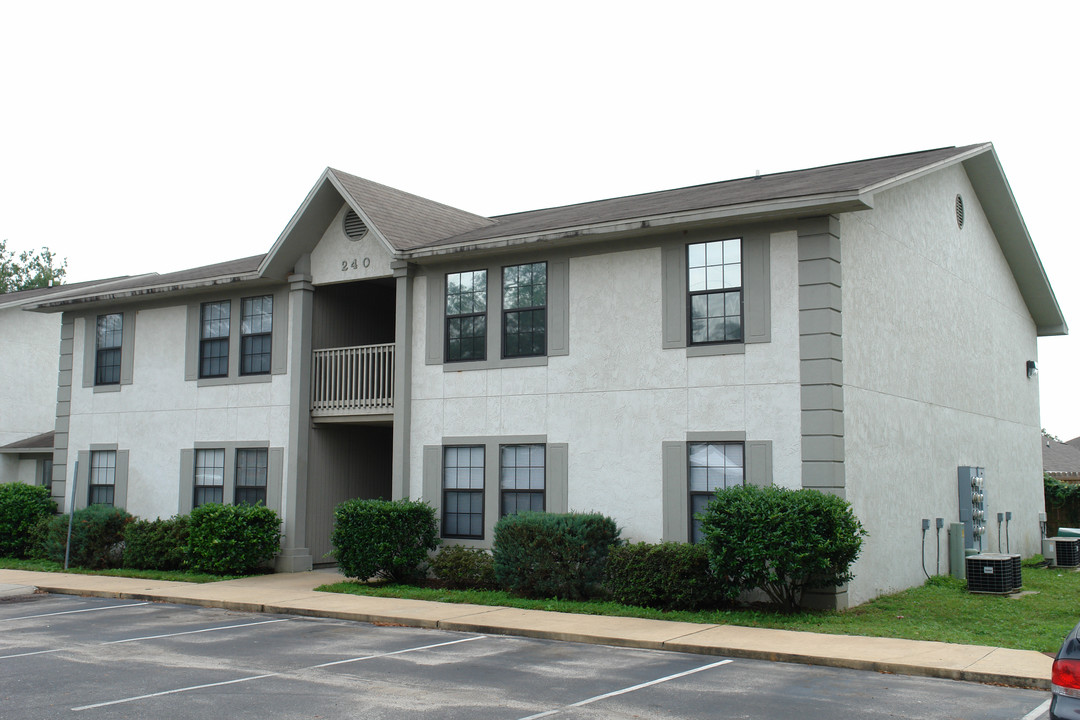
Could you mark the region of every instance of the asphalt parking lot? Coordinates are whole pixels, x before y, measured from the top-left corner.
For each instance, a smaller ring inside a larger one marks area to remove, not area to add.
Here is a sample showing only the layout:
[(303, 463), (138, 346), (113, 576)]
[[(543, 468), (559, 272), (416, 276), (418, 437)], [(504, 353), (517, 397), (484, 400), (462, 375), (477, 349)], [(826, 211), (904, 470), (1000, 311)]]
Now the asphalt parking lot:
[(355, 718), (492, 718), (512, 720), (539, 718), (775, 718), (798, 714), (803, 720), (850, 717), (1024, 719), (1044, 718), (1047, 693), (967, 683), (828, 668), (520, 638), (493, 636), (278, 615), (264, 615), (178, 605), (52, 595), (0, 601), (0, 719), (59, 718)]

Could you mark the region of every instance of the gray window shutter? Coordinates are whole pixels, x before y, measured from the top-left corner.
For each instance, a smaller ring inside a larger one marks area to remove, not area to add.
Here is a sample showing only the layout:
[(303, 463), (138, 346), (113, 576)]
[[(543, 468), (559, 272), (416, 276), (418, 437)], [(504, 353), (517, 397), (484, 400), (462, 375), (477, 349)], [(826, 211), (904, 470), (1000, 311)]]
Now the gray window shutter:
[[(445, 322), (444, 313), (444, 290), (443, 285), (445, 278), (441, 272), (428, 272), (426, 276), (426, 321), (425, 364), (441, 364), (443, 360), (443, 335)], [(491, 298), (490, 286), (490, 281), (488, 302), (490, 307)]]
[(436, 516), (441, 520), (441, 502), (442, 498), (441, 487), (441, 477), (442, 447), (437, 445), (425, 445), (423, 449), (423, 482), (422, 486), (423, 500), (436, 509)]
[(89, 489), (88, 484), (89, 477), (90, 455), (89, 451), (78, 451), (77, 456), (77, 463), (78, 463), (74, 501), (76, 510), (84, 508), (88, 506)]
[(114, 499), (113, 503), (114, 507), (123, 508), (127, 507), (127, 497), (129, 474), (129, 450), (116, 450), (116, 457), (115, 481), (114, 494)]
[(749, 441), (745, 443), (746, 459), (746, 484), (751, 485), (765, 487), (773, 485), (772, 460), (772, 441)]
[(282, 483), (284, 464), (284, 449), (280, 447), (270, 447), (268, 451), (267, 507), (282, 515)]
[(688, 496), (686, 443), (681, 441), (664, 441), (662, 445), (662, 491), (663, 541), (687, 542), (689, 538), (689, 501)]
[(661, 248), (662, 272), (662, 348), (669, 349), (686, 347), (686, 330), (687, 318), (685, 280), (686, 271), (685, 244), (670, 244)]
[(569, 337), (568, 326), (569, 322), (568, 279), (568, 260), (563, 260), (548, 261), (548, 307), (547, 352), (548, 356), (564, 356), (569, 354)]
[(769, 342), (771, 338), (770, 234), (762, 232), (756, 232), (745, 235), (743, 243), (743, 256), (745, 332), (744, 342), (749, 343)]
[(198, 361), (201, 317), (200, 318), (201, 305), (196, 303), (187, 306), (185, 358), (185, 380), (198, 380)]
[(548, 443), (547, 448), (547, 487), (546, 508), (548, 512), (559, 513), (568, 513), (568, 443)]
[(181, 450), (180, 466), (178, 515), (185, 515), (191, 512), (193, 503), (194, 475), (194, 459), (195, 451), (191, 449)]

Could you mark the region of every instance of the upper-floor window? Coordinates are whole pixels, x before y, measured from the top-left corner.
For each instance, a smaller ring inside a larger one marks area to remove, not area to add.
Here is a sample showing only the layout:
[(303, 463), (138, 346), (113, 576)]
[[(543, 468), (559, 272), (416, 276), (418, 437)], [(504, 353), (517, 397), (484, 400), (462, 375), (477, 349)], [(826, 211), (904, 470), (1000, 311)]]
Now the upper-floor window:
[(194, 490), (192, 508), (208, 503), (224, 503), (225, 449), (200, 449), (195, 451), (194, 482)]
[(502, 283), (503, 357), (509, 358), (518, 357), (541, 356), (546, 354), (547, 284), (547, 262), (504, 267)]
[(94, 504), (113, 505), (115, 496), (116, 474), (116, 451), (109, 450), (107, 451), (91, 451), (90, 456), (89, 484), (88, 493), (88, 504)]
[(121, 375), (121, 361), (123, 333), (123, 313), (114, 313), (98, 316), (96, 321), (95, 362), (94, 385), (112, 385), (120, 383)]
[(267, 448), (246, 448), (237, 450), (236, 459), (235, 487), (234, 504), (266, 505), (267, 498), (268, 452)]
[(269, 295), (241, 299), (240, 357), (240, 375), (268, 374), (271, 370), (272, 330), (273, 312), (273, 297)]
[(501, 516), (527, 511), (543, 511), (545, 507), (546, 467), (545, 456), (545, 446), (541, 444), (529, 444), (525, 445), (505, 445), (500, 447), (500, 472)]
[(688, 456), (689, 504), (691, 529), (690, 538), (692, 542), (699, 542), (703, 537), (701, 530), (701, 521), (697, 519), (697, 515), (703, 512), (718, 490), (744, 484), (744, 444), (740, 442), (693, 442), (687, 444)]
[(486, 356), (487, 332), (486, 316), (487, 312), (487, 270), (476, 271), (450, 273), (446, 275), (446, 361), (484, 360)]
[(743, 341), (742, 262), (741, 237), (722, 240), (687, 245), (689, 344), (737, 342)]
[(469, 538), (479, 539), (484, 535), (484, 490), (485, 450), (483, 446), (448, 446), (443, 449), (443, 506), (442, 533), (444, 537)]
[(199, 378), (223, 377), (228, 375), (229, 340), (230, 328), (231, 302), (227, 301), (209, 302), (201, 304), (200, 317)]

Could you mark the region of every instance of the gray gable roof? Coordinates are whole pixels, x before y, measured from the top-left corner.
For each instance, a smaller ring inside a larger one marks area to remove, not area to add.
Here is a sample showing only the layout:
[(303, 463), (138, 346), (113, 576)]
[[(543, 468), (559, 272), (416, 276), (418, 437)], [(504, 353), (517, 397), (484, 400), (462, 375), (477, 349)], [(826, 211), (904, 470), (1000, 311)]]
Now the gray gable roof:
[(57, 285), (45, 288), (38, 288), (4, 293), (0, 293), (0, 307), (23, 305), (28, 305), (47, 297), (63, 295), (85, 290), (92, 286), (97, 286), (125, 280), (130, 276), (119, 276), (113, 278)]
[(11, 453), (15, 454), (52, 451), (54, 444), (54, 431), (49, 431), (44, 433), (19, 440), (6, 445), (0, 446), (0, 453)]
[(1080, 448), (1074, 446), (1075, 440), (1064, 443), (1043, 436), (1043, 444), (1042, 451), (1044, 472), (1048, 473), (1055, 477), (1080, 479)]

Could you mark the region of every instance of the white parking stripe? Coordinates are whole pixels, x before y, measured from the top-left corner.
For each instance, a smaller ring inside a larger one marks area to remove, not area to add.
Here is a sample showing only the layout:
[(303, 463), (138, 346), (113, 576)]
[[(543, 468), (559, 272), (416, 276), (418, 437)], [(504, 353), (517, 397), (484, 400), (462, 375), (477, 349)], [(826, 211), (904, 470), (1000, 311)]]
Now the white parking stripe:
[(24, 657), (28, 656), (53, 653), (58, 652), (64, 649), (49, 649), (51, 650), (46, 650), (29, 652), (23, 653), (4, 656), (0, 656), (0, 660), (12, 658)]
[(429, 645), (330, 662), (306, 667), (291, 671), (277, 672), (239, 678), (232, 680), (186, 687), (88, 705), (71, 708), (73, 712), (109, 706), (178, 693), (240, 683), (261, 679), (280, 676), (347, 663), (442, 647), (485, 638), (485, 634), (462, 639)]
[(1022, 720), (1035, 720), (1043, 715), (1049, 708), (1051, 703), (1051, 699), (1047, 699), (1047, 700), (1034, 709), (1022, 718)]
[(676, 679), (733, 662), (732, 660), (728, 659), (672, 675), (593, 697), (559, 708), (528, 716), (519, 720), (536, 720), (540, 718), (551, 716), (570, 708), (580, 707), (591, 703)]
[(99, 607), (49, 613), (11, 618), (0, 618), (0, 622), (21, 620), (70, 614), (89, 612), (122, 608), (127, 608), (151, 604), (148, 602), (136, 602), (122, 605)]
[(274, 623), (287, 622), (291, 618), (285, 618), (226, 626), (209, 628), (165, 634), (149, 636), (136, 637), (100, 643), (106, 645), (119, 644), (138, 641), (173, 637), (185, 635), (212, 632)]

